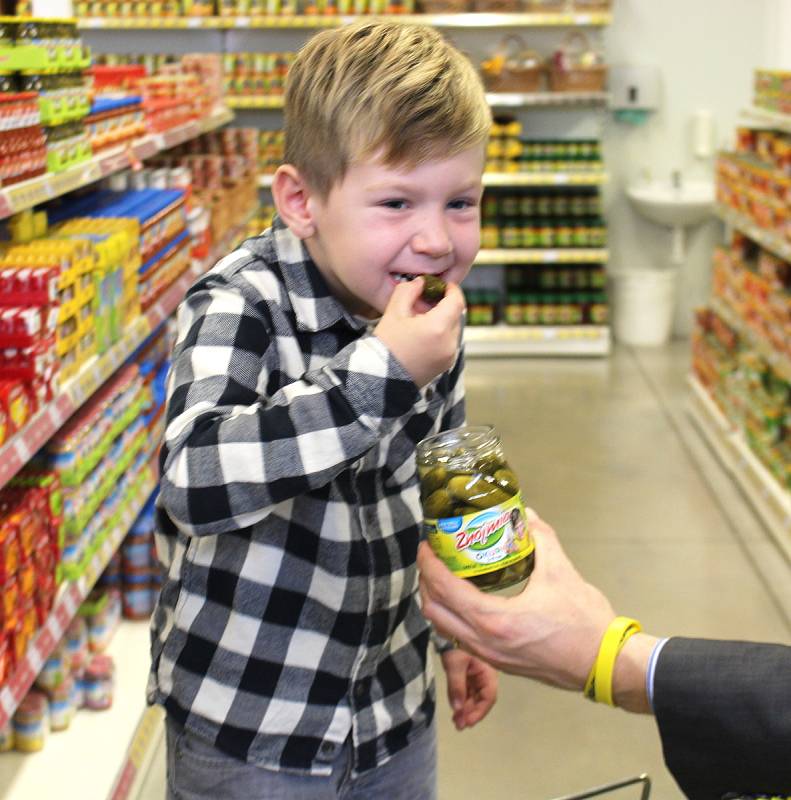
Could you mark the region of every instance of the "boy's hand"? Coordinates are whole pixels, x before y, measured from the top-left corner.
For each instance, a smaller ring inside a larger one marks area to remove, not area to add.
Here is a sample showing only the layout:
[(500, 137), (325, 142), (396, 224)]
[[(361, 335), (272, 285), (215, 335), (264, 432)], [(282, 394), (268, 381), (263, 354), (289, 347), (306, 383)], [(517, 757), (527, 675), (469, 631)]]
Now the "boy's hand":
[(453, 721), (458, 731), (473, 726), (485, 717), (496, 701), (497, 696), (498, 674), (491, 666), (462, 650), (457, 649), (446, 651), (441, 657), (446, 674), (448, 698), (453, 714)]
[(424, 285), (423, 277), (397, 284), (381, 319), (374, 330), (374, 334), (385, 344), (410, 374), (417, 385), (422, 388), (434, 378), (452, 367), (456, 359), (465, 307), (464, 297), (459, 285), (448, 283), (445, 295), (434, 307), (424, 313), (416, 311), (416, 305), (424, 303), (420, 298)]

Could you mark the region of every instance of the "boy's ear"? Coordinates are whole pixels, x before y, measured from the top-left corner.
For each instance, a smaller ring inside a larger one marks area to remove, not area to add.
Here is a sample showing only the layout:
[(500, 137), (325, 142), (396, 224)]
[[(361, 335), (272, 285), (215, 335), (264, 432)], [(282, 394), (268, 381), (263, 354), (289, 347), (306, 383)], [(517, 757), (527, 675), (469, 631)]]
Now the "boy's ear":
[(312, 191), (298, 169), (290, 164), (285, 164), (278, 167), (273, 178), (272, 189), (273, 200), (279, 216), (294, 234), (301, 239), (307, 239), (315, 233), (315, 224), (312, 212)]

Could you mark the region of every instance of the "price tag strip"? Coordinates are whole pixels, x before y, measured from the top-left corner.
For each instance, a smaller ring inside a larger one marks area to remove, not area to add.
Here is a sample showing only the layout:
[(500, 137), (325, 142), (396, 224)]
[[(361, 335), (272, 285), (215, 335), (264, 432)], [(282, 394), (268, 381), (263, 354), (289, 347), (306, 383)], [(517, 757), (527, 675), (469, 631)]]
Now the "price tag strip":
[(559, 263), (606, 263), (609, 258), (609, 250), (596, 248), (588, 249), (569, 248), (539, 249), (500, 248), (502, 249), (480, 250), (475, 260), (475, 265), (510, 264)]
[(135, 779), (138, 775), (144, 772), (144, 768), (153, 755), (156, 745), (163, 735), (164, 723), (164, 713), (160, 706), (152, 706), (145, 709), (141, 717), (133, 736), (120, 771), (110, 794), (110, 800), (126, 800), (131, 797)]

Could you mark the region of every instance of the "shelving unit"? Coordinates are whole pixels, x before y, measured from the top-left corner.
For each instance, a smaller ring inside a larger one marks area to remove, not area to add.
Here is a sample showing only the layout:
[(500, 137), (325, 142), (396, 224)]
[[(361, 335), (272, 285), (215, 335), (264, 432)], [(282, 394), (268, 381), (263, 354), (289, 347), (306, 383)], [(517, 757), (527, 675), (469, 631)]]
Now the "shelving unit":
[[(512, 173), (484, 173), (483, 180), (484, 187), (553, 187), (576, 186), (602, 186), (607, 182), (608, 176), (603, 170), (592, 170), (577, 172), (534, 172)], [(259, 176), (259, 188), (268, 189), (272, 186), (272, 175), (268, 174)]]
[[(172, 284), (155, 305), (111, 351), (90, 363), (67, 385), (55, 401), (39, 412), (29, 424), (0, 449), (0, 485), (4, 485), (26, 462), (34, 452), (50, 438), (74, 411), (116, 371), (161, 322), (171, 315), (194, 279), (207, 270), (223, 254), (233, 249), (248, 223), (245, 219), (215, 248), (207, 259), (193, 262), (190, 269)], [(16, 667), (6, 685), (0, 689), (0, 727), (7, 722), (64, 633), (70, 622), (129, 529), (156, 485), (156, 470), (152, 463), (138, 502), (131, 504), (124, 513), (122, 523), (103, 544), (80, 579), (63, 583), (48, 618), (31, 643), (24, 658)], [(15, 772), (17, 763), (28, 756), (0, 756), (0, 787), (11, 784), (4, 780), (7, 771)], [(112, 770), (111, 781), (120, 763), (120, 756), (108, 767)], [(124, 730), (124, 747), (134, 724), (133, 720)], [(71, 739), (77, 741), (80, 737), (70, 729)], [(38, 762), (43, 754), (37, 754), (29, 763)], [(142, 650), (148, 659), (148, 640)], [(44, 795), (32, 793), (23, 796), (34, 798)], [(106, 796), (87, 793), (91, 797)]]
[(504, 248), (502, 249), (480, 250), (475, 260), (474, 265), (561, 263), (606, 263), (609, 256), (607, 249), (590, 249), (572, 248), (534, 249)]
[[(737, 407), (744, 407), (747, 422), (742, 423), (734, 416), (733, 421), (726, 416), (700, 379), (692, 373), (688, 378), (690, 389), (688, 412), (703, 437), (716, 455), (727, 473), (748, 499), (783, 553), (791, 560), (791, 493), (765, 465), (751, 447), (745, 432), (749, 428), (759, 441), (768, 434), (759, 424), (756, 433), (750, 421), (751, 398), (741, 393), (754, 391), (740, 384), (733, 390), (725, 390), (729, 398), (726, 407), (735, 401)], [(791, 383), (791, 358), (752, 328), (728, 301), (713, 295), (707, 305), (739, 338), (740, 343), (759, 356), (769, 365), (775, 376)], [(719, 202), (715, 208), (717, 215), (731, 228), (782, 260), (791, 262), (791, 244), (786, 238), (770, 229), (760, 227), (753, 220)], [(753, 107), (741, 112), (746, 126), (764, 128), (791, 134), (791, 116)], [(739, 161), (748, 169), (752, 166), (760, 168), (762, 174), (770, 168), (750, 153), (723, 153), (731, 161)], [(726, 194), (741, 190), (741, 186), (728, 184), (723, 190)], [(775, 446), (776, 440), (766, 439), (768, 445)], [(712, 367), (704, 360), (704, 372)]]
[[(78, 710), (68, 730), (48, 735), (43, 751), (34, 754), (4, 753), (0, 759), (0, 797), (4, 800), (38, 800), (56, 795), (67, 798), (82, 798), (123, 800), (129, 796), (129, 783), (115, 784), (121, 766), (134, 754), (139, 770), (150, 751), (129, 750), (130, 736), (139, 720), (147, 725), (138, 726), (138, 732), (148, 733), (148, 741), (161, 732), (161, 719), (156, 712), (141, 718), (145, 705), (145, 689), (149, 666), (149, 631), (147, 623), (123, 621), (108, 648), (116, 666), (113, 707), (104, 711)], [(133, 779), (135, 770), (129, 769), (126, 774)]]
[(546, 356), (604, 356), (608, 354), (611, 346), (610, 329), (605, 326), (515, 326), (498, 325), (494, 326), (467, 326), (464, 331), (465, 353), (471, 357)]
[[(124, 47), (114, 30), (191, 30), (201, 46), (224, 52), (294, 50), (296, 32), (304, 31), (306, 36), (316, 29), (346, 25), (360, 18), (354, 15), (314, 16), (283, 16), (138, 19), (90, 18), (79, 21), (81, 29), (94, 32), (91, 42), (97, 52)], [(598, 35), (599, 30), (612, 23), (612, 13), (488, 13), (391, 15), (387, 18), (405, 22), (419, 22), (450, 30), (456, 42), (477, 60), (484, 37), (488, 36), (487, 48), (494, 44), (493, 37), (522, 32), (545, 38), (545, 47), (558, 42), (565, 29), (581, 28)], [(586, 115), (603, 111), (610, 101), (607, 91), (585, 92), (561, 92), (541, 91), (529, 93), (487, 93), (486, 98), (491, 107), (502, 112)], [(609, 353), (610, 337), (599, 335), (597, 326), (590, 326), (590, 336), (570, 336), (566, 330), (561, 336), (551, 330), (534, 332), (527, 326), (514, 326), (505, 334), (477, 332), (471, 338), (505, 342), (512, 352), (512, 339), (524, 333), (523, 354), (566, 354), (575, 350), (586, 356), (592, 353), (591, 340), (596, 356)], [(511, 265), (605, 263), (608, 256), (607, 249), (495, 250), (481, 251), (474, 264), (490, 267)], [(525, 188), (601, 187), (608, 179), (603, 169), (587, 171), (486, 175), (483, 181), (486, 187)], [(251, 94), (227, 98), (228, 107), (247, 115), (243, 120), (265, 129), (278, 125), (274, 118), (283, 108), (283, 95), (264, 96)], [(166, 39), (155, 37), (147, 47), (151, 52), (161, 52)], [(548, 137), (563, 138), (548, 115)], [(271, 176), (262, 176), (258, 184), (263, 191), (271, 188)], [(269, 32), (269, 36), (251, 36), (250, 32)], [(492, 270), (484, 281), (497, 280)], [(209, 38), (211, 31), (220, 32)], [(600, 138), (597, 133), (587, 138)]]
[[(253, 17), (246, 16), (166, 17), (155, 18), (137, 17), (93, 17), (79, 20), (78, 27), (83, 30), (171, 29), (190, 30), (269, 29), (299, 29), (306, 30), (339, 27), (365, 17), (357, 15), (280, 15)], [(393, 14), (387, 18), (406, 23), (422, 23), (441, 28), (498, 28), (521, 27), (597, 27), (611, 24), (613, 16), (609, 13), (463, 13), (459, 14)]]
[(727, 472), (747, 497), (785, 555), (791, 560), (791, 493), (783, 489), (753, 453), (743, 436), (725, 417), (701, 384), (693, 375), (687, 378), (692, 391), (688, 408), (691, 417)]
[(86, 400), (110, 377), (159, 325), (173, 313), (184, 294), (196, 277), (206, 271), (221, 255), (230, 251), (235, 240), (244, 228), (244, 223), (233, 230), (214, 250), (207, 260), (196, 262), (168, 288), (159, 300), (125, 332), (124, 338), (101, 356), (95, 357), (86, 364), (74, 378), (65, 384), (55, 399), (37, 413), (24, 427), (0, 447), (0, 487), (4, 486)]
[(784, 355), (772, 349), (771, 345), (753, 332), (722, 302), (715, 298), (711, 298), (709, 305), (718, 315), (724, 319), (731, 328), (735, 330), (750, 343), (751, 347), (757, 351), (772, 367), (778, 375), (787, 381), (791, 382), (791, 359)]
[(771, 232), (759, 227), (747, 217), (721, 204), (717, 204), (715, 208), (717, 215), (726, 223), (763, 247), (784, 259), (791, 261), (791, 242)]
[(551, 92), (547, 91), (532, 93), (486, 93), (486, 100), (492, 108), (570, 108), (578, 106), (606, 106), (609, 102), (610, 95), (606, 92)]
[[(492, 108), (557, 108), (581, 106), (606, 106), (609, 101), (609, 94), (602, 92), (582, 92), (578, 93), (544, 92), (536, 93), (512, 93), (506, 94), (486, 93), (486, 100)], [(278, 110), (284, 108), (284, 101), (282, 96), (260, 96), (236, 97), (230, 96), (227, 101), (229, 108), (240, 110)]]
[(128, 168), (165, 150), (195, 138), (202, 133), (221, 127), (233, 119), (233, 113), (227, 108), (221, 108), (205, 119), (188, 123), (162, 133), (150, 134), (135, 140), (131, 145), (118, 147), (99, 154), (83, 163), (57, 174), (47, 173), (38, 177), (9, 186), (0, 188), (0, 219), (6, 218), (23, 210), (48, 201), (100, 180), (110, 175)]
[[(61, 585), (54, 605), (45, 624), (41, 627), (29, 646), (24, 658), (15, 668), (8, 682), (0, 690), (0, 726), (5, 724), (32, 685), (44, 664), (64, 634), (80, 605), (84, 601), (156, 486), (155, 467), (151, 464), (137, 502), (130, 503), (122, 518), (122, 523), (105, 541), (90, 563), (89, 567), (79, 580), (66, 582)], [(14, 762), (14, 757), (6, 758), (4, 753), (0, 761), (0, 786), (9, 785), (3, 778), (8, 767), (6, 762)]]
[(791, 116), (755, 106), (752, 106), (742, 111), (742, 115), (747, 121), (756, 125), (791, 133)]

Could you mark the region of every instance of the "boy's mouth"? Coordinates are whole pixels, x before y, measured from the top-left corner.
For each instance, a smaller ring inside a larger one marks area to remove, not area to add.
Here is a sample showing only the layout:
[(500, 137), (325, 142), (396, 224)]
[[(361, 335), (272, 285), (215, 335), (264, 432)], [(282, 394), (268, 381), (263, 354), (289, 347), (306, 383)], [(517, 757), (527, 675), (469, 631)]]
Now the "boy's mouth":
[[(395, 272), (390, 274), (396, 283), (410, 281), (418, 277), (426, 277), (430, 273), (397, 273)], [(436, 277), (444, 279), (445, 271), (437, 274)]]

